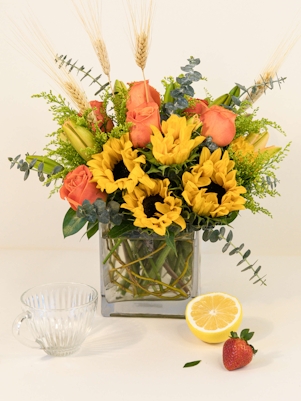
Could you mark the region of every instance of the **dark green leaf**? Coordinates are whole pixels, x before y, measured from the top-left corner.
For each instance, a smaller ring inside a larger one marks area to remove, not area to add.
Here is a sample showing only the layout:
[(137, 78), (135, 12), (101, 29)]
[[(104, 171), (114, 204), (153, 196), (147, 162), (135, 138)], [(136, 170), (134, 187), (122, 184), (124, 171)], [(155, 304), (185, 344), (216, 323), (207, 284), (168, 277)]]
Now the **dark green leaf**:
[(253, 337), (254, 333), (255, 332), (250, 332), (250, 330), (248, 329), (243, 329), (240, 334), (240, 338), (245, 339), (243, 340), (248, 341)]
[(111, 215), (111, 222), (115, 225), (119, 226), (121, 223), (123, 219), (123, 215), (119, 213), (117, 214), (115, 214)]
[(246, 87), (241, 85), (237, 83), (234, 84), (244, 92), (248, 91), (247, 90), (247, 88)]
[(87, 228), (87, 238), (89, 239), (94, 235), (95, 235), (98, 230), (99, 230), (99, 226), (98, 223), (93, 223), (89, 222)]
[(202, 361), (200, 360), (196, 360), (198, 361), (189, 362), (184, 365), (183, 368), (196, 366), (197, 365)]
[(233, 234), (232, 230), (230, 230), (227, 236), (226, 241), (229, 242), (233, 239)]
[(211, 234), (209, 238), (210, 242), (212, 242), (213, 243), (218, 241), (219, 239), (219, 230), (215, 230), (211, 232)]
[(237, 266), (241, 265), (243, 263), (247, 261), (244, 259), (243, 259), (241, 260), (237, 263)]
[(226, 243), (222, 249), (222, 251), (223, 253), (227, 251), (230, 245), (229, 241), (228, 243)]
[(225, 227), (221, 227), (219, 231), (220, 232), (220, 236), (222, 236), (223, 237), (225, 233)]
[(21, 166), (20, 167), (20, 171), (24, 171), (28, 170), (28, 163), (27, 162), (23, 162)]
[(37, 161), (37, 159), (33, 159), (29, 164), (29, 169), (32, 169)]
[(232, 96), (231, 98), (234, 104), (238, 106), (242, 105), (241, 104), (241, 102), (239, 98), (235, 96)]
[(239, 252), (243, 249), (244, 245), (245, 244), (241, 244), (237, 249), (238, 249), (238, 253)]
[(175, 235), (174, 233), (169, 231), (169, 235), (168, 235), (165, 237), (167, 246), (169, 246), (177, 257), (177, 252), (175, 242)]
[(237, 253), (238, 253), (239, 249), (237, 246), (236, 248), (235, 248), (229, 252), (230, 257), (231, 256)]
[(207, 230), (204, 230), (202, 238), (205, 242), (208, 241), (211, 233), (211, 230), (205, 229)]
[(28, 178), (30, 171), (29, 169), (25, 171), (24, 177), (24, 181)]
[(248, 258), (251, 253), (251, 252), (252, 251), (248, 250), (244, 253), (243, 258), (244, 259)]
[(130, 221), (124, 221), (118, 226), (114, 226), (108, 233), (110, 238), (115, 238), (123, 236), (123, 235), (132, 230), (135, 228), (132, 222)]
[(250, 265), (248, 266), (242, 270), (240, 271), (242, 272), (246, 271), (252, 268), (253, 266), (254, 265)]
[(86, 219), (77, 217), (75, 212), (71, 207), (66, 214), (63, 221), (63, 232), (64, 238), (65, 238), (74, 234), (78, 232), (86, 223)]

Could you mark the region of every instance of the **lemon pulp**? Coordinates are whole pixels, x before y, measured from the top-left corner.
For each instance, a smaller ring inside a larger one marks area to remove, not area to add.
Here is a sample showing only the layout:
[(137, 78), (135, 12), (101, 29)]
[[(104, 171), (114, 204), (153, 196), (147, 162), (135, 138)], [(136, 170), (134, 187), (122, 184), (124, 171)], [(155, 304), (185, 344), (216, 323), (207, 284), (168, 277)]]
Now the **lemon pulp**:
[(192, 333), (202, 340), (209, 343), (217, 343), (225, 341), (230, 335), (230, 331), (236, 331), (241, 323), (242, 317), (242, 308), (238, 299), (230, 295), (218, 292), (201, 295), (190, 301), (187, 305), (185, 315), (186, 321)]

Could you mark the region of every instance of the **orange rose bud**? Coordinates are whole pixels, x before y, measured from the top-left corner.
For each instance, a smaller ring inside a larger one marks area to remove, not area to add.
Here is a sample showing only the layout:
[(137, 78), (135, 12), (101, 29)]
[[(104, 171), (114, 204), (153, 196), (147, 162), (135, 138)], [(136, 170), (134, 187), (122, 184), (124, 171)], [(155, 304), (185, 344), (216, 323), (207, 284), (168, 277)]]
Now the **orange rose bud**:
[(191, 114), (196, 114), (200, 115), (204, 113), (204, 112), (208, 110), (208, 102), (204, 100), (198, 99), (196, 99), (197, 101), (194, 105), (184, 110), (186, 113)]
[(107, 194), (101, 191), (96, 187), (96, 183), (90, 181), (93, 177), (91, 172), (88, 167), (84, 165), (80, 165), (75, 169), (67, 174), (64, 180), (63, 185), (60, 189), (60, 195), (62, 199), (66, 199), (69, 203), (71, 208), (76, 211), (79, 205), (80, 207), (85, 200), (91, 201), (89, 203), (94, 203), (97, 199), (102, 198), (105, 202), (107, 198)]
[(235, 135), (236, 131), (235, 123), (236, 115), (235, 113), (218, 105), (214, 105), (206, 110), (203, 114), (200, 115), (200, 119), (203, 123), (201, 134), (206, 137), (210, 136), (217, 145), (221, 147), (229, 145), (233, 139)]
[(132, 83), (129, 90), (129, 98), (126, 105), (128, 111), (131, 111), (137, 107), (147, 102), (146, 91), (147, 89), (148, 93), (148, 103), (150, 103), (155, 102), (159, 107), (160, 105), (160, 95), (158, 91), (148, 84), (148, 80), (144, 81), (140, 81)]
[(160, 117), (158, 104), (154, 102), (145, 103), (128, 112), (127, 113), (126, 121), (133, 123), (130, 132), (130, 139), (133, 144), (134, 148), (140, 147), (144, 147), (150, 143), (150, 138), (152, 131), (150, 127), (152, 125), (160, 129)]
[(110, 132), (114, 126), (112, 120), (107, 116), (103, 107), (103, 102), (100, 102), (96, 100), (94, 100), (89, 102), (95, 116), (98, 122), (98, 125), (101, 130), (105, 132)]

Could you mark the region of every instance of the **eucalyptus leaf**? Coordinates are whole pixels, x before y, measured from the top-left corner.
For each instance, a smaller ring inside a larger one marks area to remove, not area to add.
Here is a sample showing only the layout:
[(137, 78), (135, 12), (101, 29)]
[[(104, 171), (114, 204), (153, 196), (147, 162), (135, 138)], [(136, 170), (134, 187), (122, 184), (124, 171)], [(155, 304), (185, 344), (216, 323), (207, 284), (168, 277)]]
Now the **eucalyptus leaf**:
[(249, 257), (251, 253), (251, 252), (252, 251), (248, 250), (244, 253), (243, 258), (244, 259), (245, 259)]
[(218, 241), (219, 239), (219, 230), (215, 230), (213, 231), (212, 231), (209, 238), (210, 242), (212, 242), (213, 243)]
[(227, 242), (231, 242), (231, 241), (233, 238), (233, 234), (232, 230), (230, 230), (227, 236), (226, 240)]
[(180, 97), (182, 98), (177, 98), (177, 99), (174, 105), (177, 109), (184, 109), (188, 107), (189, 105), (187, 100), (183, 97), (184, 98)]
[(222, 249), (222, 252), (225, 253), (228, 249), (230, 245), (230, 244), (231, 243), (227, 242)]
[(28, 178), (30, 171), (29, 169), (25, 171), (24, 177), (24, 181)]

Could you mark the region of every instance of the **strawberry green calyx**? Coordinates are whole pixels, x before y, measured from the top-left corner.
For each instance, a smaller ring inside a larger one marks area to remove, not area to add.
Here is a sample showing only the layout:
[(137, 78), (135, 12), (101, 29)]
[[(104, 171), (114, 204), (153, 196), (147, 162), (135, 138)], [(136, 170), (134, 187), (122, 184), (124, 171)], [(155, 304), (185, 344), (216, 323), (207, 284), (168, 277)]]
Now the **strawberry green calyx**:
[(235, 339), (239, 339), (243, 340), (252, 348), (254, 356), (258, 351), (259, 350), (255, 350), (253, 346), (247, 342), (253, 337), (254, 333), (255, 332), (250, 332), (250, 329), (243, 329), (240, 334), (240, 336), (235, 332), (231, 331), (230, 334), (230, 338)]

